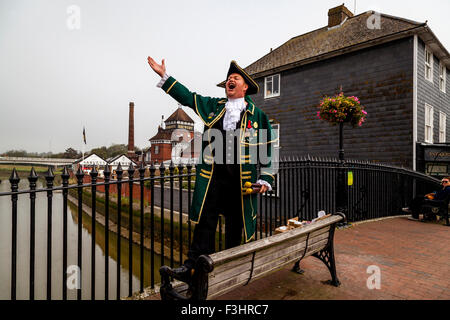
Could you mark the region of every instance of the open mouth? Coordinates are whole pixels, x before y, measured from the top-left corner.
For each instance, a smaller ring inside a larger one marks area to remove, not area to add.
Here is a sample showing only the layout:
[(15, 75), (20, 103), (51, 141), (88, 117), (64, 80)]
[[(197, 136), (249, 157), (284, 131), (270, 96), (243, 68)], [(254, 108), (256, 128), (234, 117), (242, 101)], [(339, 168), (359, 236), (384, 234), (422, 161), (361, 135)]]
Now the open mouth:
[(234, 83), (229, 83), (228, 86), (229, 89), (233, 90), (236, 86)]

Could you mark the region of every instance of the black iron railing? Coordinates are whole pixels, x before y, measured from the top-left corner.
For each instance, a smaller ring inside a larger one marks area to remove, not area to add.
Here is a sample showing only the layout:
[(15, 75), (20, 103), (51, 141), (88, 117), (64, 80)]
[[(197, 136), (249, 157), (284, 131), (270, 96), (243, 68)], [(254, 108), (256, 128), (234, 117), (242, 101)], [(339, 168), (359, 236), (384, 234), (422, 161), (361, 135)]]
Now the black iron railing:
[[(317, 217), (318, 212), (323, 210), (327, 213), (334, 213), (343, 209), (349, 222), (362, 221), (404, 214), (402, 208), (409, 206), (414, 195), (427, 193), (440, 188), (439, 180), (421, 173), (398, 167), (353, 160), (343, 161), (332, 159), (308, 158), (284, 158), (279, 163), (279, 168), (274, 189), (274, 195), (270, 193), (260, 198), (259, 212), (260, 216), (259, 225), (259, 236), (263, 237), (268, 231), (270, 236), (273, 230), (280, 225), (286, 225), (288, 220), (294, 216), (304, 220), (311, 220)], [(339, 201), (338, 196), (345, 194), (344, 208), (338, 208)], [(344, 185), (339, 185), (338, 175), (341, 172), (345, 178)], [(345, 189), (344, 193), (340, 192)]]
[[(9, 180), (11, 191), (0, 192), (0, 200), (10, 197), (10, 210), (0, 212), (1, 216), (11, 214), (11, 233), (10, 256), (0, 256), (1, 261), (10, 263), (10, 299), (20, 298), (34, 300), (36, 296), (36, 275), (43, 270), (36, 270), (37, 260), (46, 259), (46, 277), (39, 282), (45, 284), (46, 294), (40, 298), (69, 300), (68, 292), (76, 291), (76, 299), (119, 299), (124, 296), (131, 296), (135, 291), (143, 292), (145, 287), (155, 288), (159, 280), (158, 270), (160, 265), (168, 264), (172, 267), (183, 262), (191, 241), (192, 227), (186, 216), (190, 208), (195, 172), (191, 165), (171, 165), (167, 168), (162, 164), (158, 169), (152, 164), (148, 169), (141, 165), (137, 170), (131, 165), (125, 172), (119, 164), (113, 179), (109, 166), (105, 167), (102, 179), (95, 168), (87, 175), (80, 170), (71, 174), (67, 168), (61, 173), (61, 185), (55, 185), (55, 176), (50, 168), (44, 176), (45, 186), (37, 188), (38, 176), (33, 168), (27, 178), (29, 189), (19, 190), (20, 178), (14, 168)], [(360, 221), (402, 214), (401, 209), (409, 204), (415, 194), (426, 193), (439, 187), (438, 180), (406, 169), (364, 162), (309, 158), (284, 159), (278, 163), (279, 169), (271, 192), (259, 196), (259, 211), (256, 239), (270, 236), (278, 226), (287, 224), (288, 219), (299, 216), (302, 220), (312, 220), (321, 209), (330, 214), (335, 212), (339, 188), (346, 188), (345, 211), (348, 221)], [(28, 269), (22, 265), (19, 274), (17, 261), (19, 252), (17, 244), (22, 235), (18, 233), (18, 207), (19, 195), (21, 201), (29, 203), (28, 212), (20, 212), (20, 216), (29, 219)], [(36, 255), (36, 206), (38, 193), (47, 193), (46, 206), (47, 212), (45, 229), (46, 235), (46, 250)], [(68, 275), (69, 260), (74, 261), (79, 268), (89, 262), (91, 268), (83, 268), (83, 272), (89, 272), (89, 278), (78, 276), (75, 289), (68, 286)], [(69, 242), (69, 201), (75, 208), (72, 216), (76, 224), (76, 231)], [(217, 241), (217, 250), (223, 250), (223, 222), (220, 218)], [(57, 251), (52, 245), (62, 243), (61, 260), (51, 256)], [(337, 176), (340, 171), (347, 177), (345, 185), (337, 185)], [(27, 283), (28, 293), (17, 291), (19, 281)], [(62, 193), (61, 207), (55, 207), (55, 195)], [(98, 241), (102, 243), (103, 257), (96, 255)], [(86, 228), (90, 233), (90, 249), (86, 242)], [(62, 223), (55, 223), (57, 216), (62, 214)], [(150, 195), (150, 202), (144, 198), (147, 191)], [(105, 222), (98, 228), (98, 222), (101, 218)], [(133, 191), (139, 189), (138, 197), (134, 196)], [(61, 238), (55, 236), (62, 229)], [(86, 211), (90, 212), (90, 218), (85, 216)], [(138, 285), (132, 281), (138, 277)], [(85, 228), (83, 222), (91, 223)], [(110, 223), (114, 223), (115, 227), (111, 229)], [(102, 280), (103, 284), (97, 285)]]

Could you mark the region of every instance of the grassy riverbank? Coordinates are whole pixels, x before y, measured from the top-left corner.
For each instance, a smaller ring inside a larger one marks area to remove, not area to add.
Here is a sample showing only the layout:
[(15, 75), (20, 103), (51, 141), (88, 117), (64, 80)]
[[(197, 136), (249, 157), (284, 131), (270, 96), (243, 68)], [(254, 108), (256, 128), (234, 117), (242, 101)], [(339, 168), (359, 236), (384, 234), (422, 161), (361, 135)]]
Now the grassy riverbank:
[[(4, 164), (0, 165), (0, 179), (5, 180), (9, 179), (11, 175), (14, 168), (15, 168), (18, 174), (21, 179), (26, 179), (30, 174), (31, 170), (33, 166), (21, 165), (2, 165)], [(40, 166), (34, 166), (35, 171), (38, 176), (44, 176), (47, 172), (48, 171), (48, 167)], [(53, 171), (54, 175), (59, 175), (61, 174), (63, 169), (61, 168), (57, 168), (59, 169)]]
[[(18, 165), (20, 166), (12, 165), (0, 165), (0, 183), (7, 181), (10, 179), (13, 169), (15, 168), (19, 177), (21, 181), (26, 181), (28, 184), (28, 178), (31, 172), (32, 166)], [(48, 170), (48, 167), (34, 167), (34, 168), (39, 180), (45, 185), (46, 184), (45, 180), (45, 176)], [(59, 168), (53, 171), (55, 178), (53, 182), (55, 186), (60, 186), (62, 182), (61, 174), (63, 169)]]

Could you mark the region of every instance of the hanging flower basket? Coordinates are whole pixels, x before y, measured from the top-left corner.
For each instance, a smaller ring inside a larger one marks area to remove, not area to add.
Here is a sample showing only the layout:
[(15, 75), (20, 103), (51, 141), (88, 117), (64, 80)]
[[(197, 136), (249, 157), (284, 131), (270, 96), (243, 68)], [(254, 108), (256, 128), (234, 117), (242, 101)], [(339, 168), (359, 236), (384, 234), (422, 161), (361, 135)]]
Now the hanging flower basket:
[(322, 99), (319, 106), (319, 110), (317, 113), (317, 117), (320, 119), (325, 120), (335, 125), (342, 123), (350, 123), (354, 127), (361, 127), (364, 122), (366, 121), (367, 113), (357, 97), (352, 96), (347, 98), (342, 92), (338, 95), (333, 97), (326, 97)]

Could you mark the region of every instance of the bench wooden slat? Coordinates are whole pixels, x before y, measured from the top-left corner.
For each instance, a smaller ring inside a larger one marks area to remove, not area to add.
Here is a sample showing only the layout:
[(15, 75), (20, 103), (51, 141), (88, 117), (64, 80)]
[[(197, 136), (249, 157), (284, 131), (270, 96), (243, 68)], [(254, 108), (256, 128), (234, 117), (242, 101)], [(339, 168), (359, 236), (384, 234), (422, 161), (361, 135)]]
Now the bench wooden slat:
[[(247, 255), (233, 260), (222, 260), (222, 263), (214, 263), (214, 269), (211, 274), (213, 275), (237, 266), (238, 265), (251, 261), (251, 253)], [(290, 245), (292, 246), (298, 245), (305, 241), (308, 236), (305, 234), (298, 238), (289, 239), (285, 241), (286, 247)], [(265, 255), (271, 254), (279, 250), (278, 246), (275, 245), (270, 247), (262, 249), (258, 252), (258, 257), (261, 257)], [(312, 239), (316, 236), (324, 233), (329, 232), (329, 227), (325, 227), (327, 228), (315, 231), (310, 235), (310, 239)], [(212, 255), (213, 259), (215, 257)]]
[[(219, 283), (213, 285), (209, 285), (208, 292), (208, 299), (212, 299), (245, 284), (248, 280), (250, 276), (250, 270), (248, 270), (235, 277), (231, 278)], [(302, 256), (295, 252), (291, 252), (285, 256), (269, 262), (258, 267), (254, 269), (252, 276), (251, 282), (270, 273), (280, 269), (282, 267), (298, 260)], [(305, 256), (309, 256), (319, 251), (328, 243), (328, 239), (324, 239), (308, 247), (308, 252)]]
[(228, 260), (234, 260), (241, 257), (265, 247), (268, 247), (276, 245), (279, 242), (285, 241), (291, 238), (299, 238), (306, 234), (310, 233), (335, 223), (341, 220), (343, 218), (340, 216), (332, 216), (330, 217), (316, 222), (309, 225), (305, 227), (299, 228), (294, 229), (288, 232), (279, 234), (265, 238), (249, 243), (245, 245), (229, 249), (210, 255), (211, 259), (213, 259), (214, 263), (218, 265)]
[[(293, 252), (297, 254), (299, 258), (303, 255), (306, 242), (306, 236), (299, 239), (294, 239), (288, 242), (282, 242), (278, 245), (267, 249), (268, 250), (262, 250), (255, 253), (254, 268), (258, 267), (285, 255), (291, 252)], [(251, 262), (253, 254), (250, 254), (240, 259), (238, 264), (237, 261), (233, 261), (223, 264), (218, 268), (213, 270), (209, 275), (209, 285), (211, 286), (218, 282), (224, 281), (229, 278), (251, 269)], [(317, 235), (312, 233), (308, 241), (308, 246), (310, 246), (321, 240), (328, 239), (329, 235), (329, 227), (328, 230), (324, 229), (316, 231)]]
[[(193, 299), (213, 299), (229, 291), (272, 273), (294, 262), (298, 262), (304, 258), (320, 252), (317, 256), (328, 267), (331, 277), (330, 284), (336, 286), (340, 285), (336, 272), (336, 267), (332, 242), (334, 236), (336, 223), (345, 220), (345, 215), (339, 213), (301, 228), (294, 229), (290, 231), (265, 238), (207, 256), (201, 256), (198, 261), (191, 289), (193, 293)], [(163, 282), (161, 288), (161, 296), (166, 299), (185, 299), (179, 292), (185, 292), (186, 288), (176, 284), (176, 291), (170, 287), (170, 268), (164, 265), (161, 269)], [(298, 269), (298, 264), (294, 267)]]

